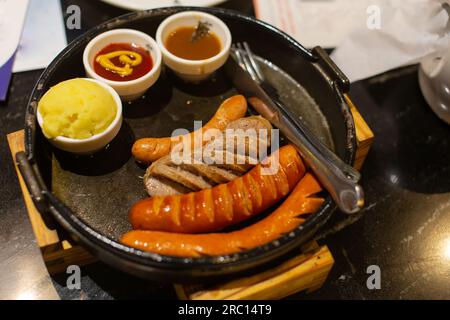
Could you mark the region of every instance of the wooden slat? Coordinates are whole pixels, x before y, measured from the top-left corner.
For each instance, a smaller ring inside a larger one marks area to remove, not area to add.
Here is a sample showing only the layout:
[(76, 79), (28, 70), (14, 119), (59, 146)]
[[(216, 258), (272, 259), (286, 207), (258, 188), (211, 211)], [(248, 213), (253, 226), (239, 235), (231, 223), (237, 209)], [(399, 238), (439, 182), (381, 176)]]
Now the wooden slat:
[(49, 274), (54, 275), (66, 272), (68, 266), (73, 265), (83, 266), (91, 264), (98, 260), (93, 256), (80, 245), (74, 245), (67, 249), (59, 247), (56, 251), (52, 252), (48, 252), (45, 248), (41, 248), (43, 255), (44, 260), (46, 264)]
[(349, 106), (353, 116), (356, 130), (357, 146), (357, 150), (356, 154), (354, 167), (360, 171), (368, 154), (372, 145), (374, 139), (374, 135), (372, 131), (364, 119), (351, 100), (348, 95), (345, 95), (345, 98)]
[(16, 132), (8, 134), (7, 138), (11, 152), (19, 182), (29, 216), (36, 239), (38, 246), (42, 248), (43, 247), (51, 246), (59, 243), (59, 238), (56, 230), (52, 230), (48, 229), (43, 220), (41, 216), (35, 207), (33, 202), (29, 194), (25, 183), (21, 175), (15, 160), (15, 156), (17, 152), (24, 151), (24, 132), (25, 131), (21, 130)]
[(214, 287), (199, 289), (195, 286), (176, 286), (176, 291), (180, 299), (199, 300), (229, 300), (270, 299), (280, 299), (295, 293), (307, 290), (310, 292), (321, 287), (325, 280), (334, 263), (334, 259), (326, 246), (319, 247), (313, 242), (315, 249), (305, 252), (272, 269), (252, 276), (240, 278)]
[(18, 168), (15, 158), (16, 153), (24, 150), (24, 131), (22, 130), (7, 135), (9, 145), (14, 162), (19, 182), (35, 237), (38, 245), (42, 253), (44, 261), (50, 274), (56, 274), (64, 272), (69, 265), (75, 264), (80, 266), (92, 263), (97, 260), (93, 256), (82, 247), (78, 245), (72, 245), (69, 239), (60, 239), (57, 231), (49, 229), (44, 222), (40, 214), (34, 205), (27, 188)]

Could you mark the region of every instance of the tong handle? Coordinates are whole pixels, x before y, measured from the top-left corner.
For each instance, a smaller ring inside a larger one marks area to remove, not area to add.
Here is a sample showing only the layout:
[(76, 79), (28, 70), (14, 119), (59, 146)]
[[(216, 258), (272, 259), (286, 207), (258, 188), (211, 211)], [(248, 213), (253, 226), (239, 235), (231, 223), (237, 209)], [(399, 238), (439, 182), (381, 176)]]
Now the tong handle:
[[(358, 183), (360, 176), (359, 172), (352, 167), (346, 164), (321, 142), (306, 126), (292, 118), (280, 102), (276, 102), (280, 109), (279, 117), (284, 118), (279, 120), (289, 128), (285, 133), (287, 137), (296, 147), (300, 153), (332, 197), (341, 210), (349, 215), (358, 212), (364, 205), (364, 193), (362, 188)], [(293, 134), (298, 131), (301, 134)]]
[(364, 204), (364, 193), (362, 187), (357, 184), (360, 178), (359, 172), (352, 167), (346, 164), (329, 149), (301, 122), (293, 118), (281, 102), (272, 98), (276, 110), (270, 109), (261, 99), (252, 96), (249, 101), (252, 106), (256, 108), (258, 112), (272, 123), (279, 128), (283, 128), (283, 133), (297, 149), (305, 161), (313, 171), (324, 187), (330, 194), (336, 203), (342, 211), (348, 214), (352, 214), (360, 211)]
[(286, 123), (293, 123), (296, 129), (301, 132), (303, 137), (307, 138), (307, 143), (315, 150), (316, 150), (315, 154), (321, 155), (324, 161), (328, 163), (330, 167), (332, 167), (341, 175), (347, 179), (351, 181), (356, 183), (360, 180), (361, 176), (359, 172), (354, 168), (344, 162), (333, 152), (314, 134), (313, 134), (311, 130), (300, 121), (294, 119), (281, 102), (274, 100), (274, 101), (279, 108), (281, 115), (287, 120)]

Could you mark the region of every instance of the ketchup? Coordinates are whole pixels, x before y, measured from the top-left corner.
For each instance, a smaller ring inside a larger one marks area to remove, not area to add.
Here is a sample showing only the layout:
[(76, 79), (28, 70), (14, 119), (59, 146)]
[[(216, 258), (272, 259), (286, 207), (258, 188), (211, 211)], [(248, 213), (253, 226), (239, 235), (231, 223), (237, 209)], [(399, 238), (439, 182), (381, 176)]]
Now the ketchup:
[(150, 72), (153, 67), (153, 62), (151, 56), (147, 50), (135, 44), (129, 43), (111, 43), (98, 52), (94, 60), (94, 70), (99, 76), (112, 81), (128, 81), (137, 79)]

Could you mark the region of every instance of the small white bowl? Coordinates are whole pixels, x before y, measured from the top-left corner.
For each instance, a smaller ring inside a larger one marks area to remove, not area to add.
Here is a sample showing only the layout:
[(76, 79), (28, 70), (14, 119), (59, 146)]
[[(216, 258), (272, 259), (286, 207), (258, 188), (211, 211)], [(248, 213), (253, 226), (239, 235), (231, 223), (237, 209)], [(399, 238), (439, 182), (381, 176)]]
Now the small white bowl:
[[(100, 81), (86, 78), (85, 80), (94, 82), (106, 89), (112, 96), (116, 104), (117, 112), (115, 118), (106, 130), (89, 138), (83, 139), (76, 139), (60, 136), (53, 139), (48, 139), (53, 146), (65, 151), (77, 154), (91, 154), (102, 149), (115, 138), (120, 130), (122, 123), (122, 102), (117, 92), (110, 86)], [(38, 109), (37, 110), (37, 119), (41, 129), (43, 125), (43, 118)]]
[[(91, 40), (85, 48), (83, 56), (83, 63), (87, 76), (104, 82), (114, 88), (124, 101), (132, 101), (137, 99), (143, 95), (159, 78), (161, 71), (162, 58), (160, 49), (154, 39), (142, 32), (130, 29), (116, 29), (101, 34)], [(105, 47), (112, 43), (133, 43), (142, 47), (148, 50), (153, 61), (153, 67), (148, 73), (138, 79), (127, 81), (111, 81), (100, 76), (95, 72), (93, 67), (95, 56)]]
[[(156, 35), (156, 40), (162, 53), (165, 64), (177, 74), (181, 78), (190, 82), (198, 82), (206, 79), (214, 72), (224, 65), (229, 56), (232, 42), (231, 32), (223, 21), (213, 15), (201, 12), (193, 11), (187, 11), (172, 15), (163, 21), (158, 28)], [(217, 35), (222, 45), (222, 50), (216, 56), (203, 60), (190, 60), (181, 58), (169, 52), (165, 46), (166, 41), (168, 36), (177, 29), (181, 27), (196, 27), (200, 21), (211, 23), (211, 31)]]

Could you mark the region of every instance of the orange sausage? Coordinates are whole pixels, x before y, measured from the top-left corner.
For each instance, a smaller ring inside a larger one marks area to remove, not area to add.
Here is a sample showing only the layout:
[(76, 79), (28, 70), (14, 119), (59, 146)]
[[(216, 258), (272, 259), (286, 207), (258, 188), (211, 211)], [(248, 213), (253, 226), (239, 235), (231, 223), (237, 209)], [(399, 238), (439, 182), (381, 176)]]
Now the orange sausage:
[[(247, 111), (247, 103), (245, 98), (239, 94), (224, 101), (210, 121), (200, 129), (183, 136), (159, 138), (145, 138), (137, 140), (132, 147), (132, 153), (137, 161), (148, 164), (157, 160), (170, 153), (174, 146), (183, 141), (184, 138), (189, 138), (193, 147), (194, 143), (194, 135), (200, 130), (204, 132), (209, 129), (217, 129), (223, 131), (227, 126), (231, 122), (244, 117)], [(208, 141), (202, 141), (202, 143), (206, 143)]]
[(121, 240), (124, 244), (141, 250), (148, 251), (165, 255), (185, 257), (194, 257), (232, 254), (251, 249), (265, 244), (277, 239), (282, 235), (291, 231), (300, 225), (304, 220), (303, 215), (316, 212), (324, 202), (323, 198), (309, 197), (321, 191), (320, 185), (312, 175), (307, 174), (298, 184), (293, 191), (284, 202), (269, 216), (250, 226), (240, 230), (228, 233), (220, 233), (193, 235), (152, 231), (131, 231), (124, 235)]
[[(203, 233), (217, 231), (245, 220), (264, 211), (274, 205), (288, 194), (305, 174), (305, 167), (295, 148), (291, 146), (284, 146), (268, 158), (268, 164), (258, 165), (246, 174), (226, 184), (219, 185), (213, 188), (187, 194), (148, 198), (137, 203), (131, 208), (129, 216), (133, 229), (187, 233)], [(269, 175), (262, 171), (265, 166), (271, 165), (274, 161), (278, 161), (280, 169)]]

